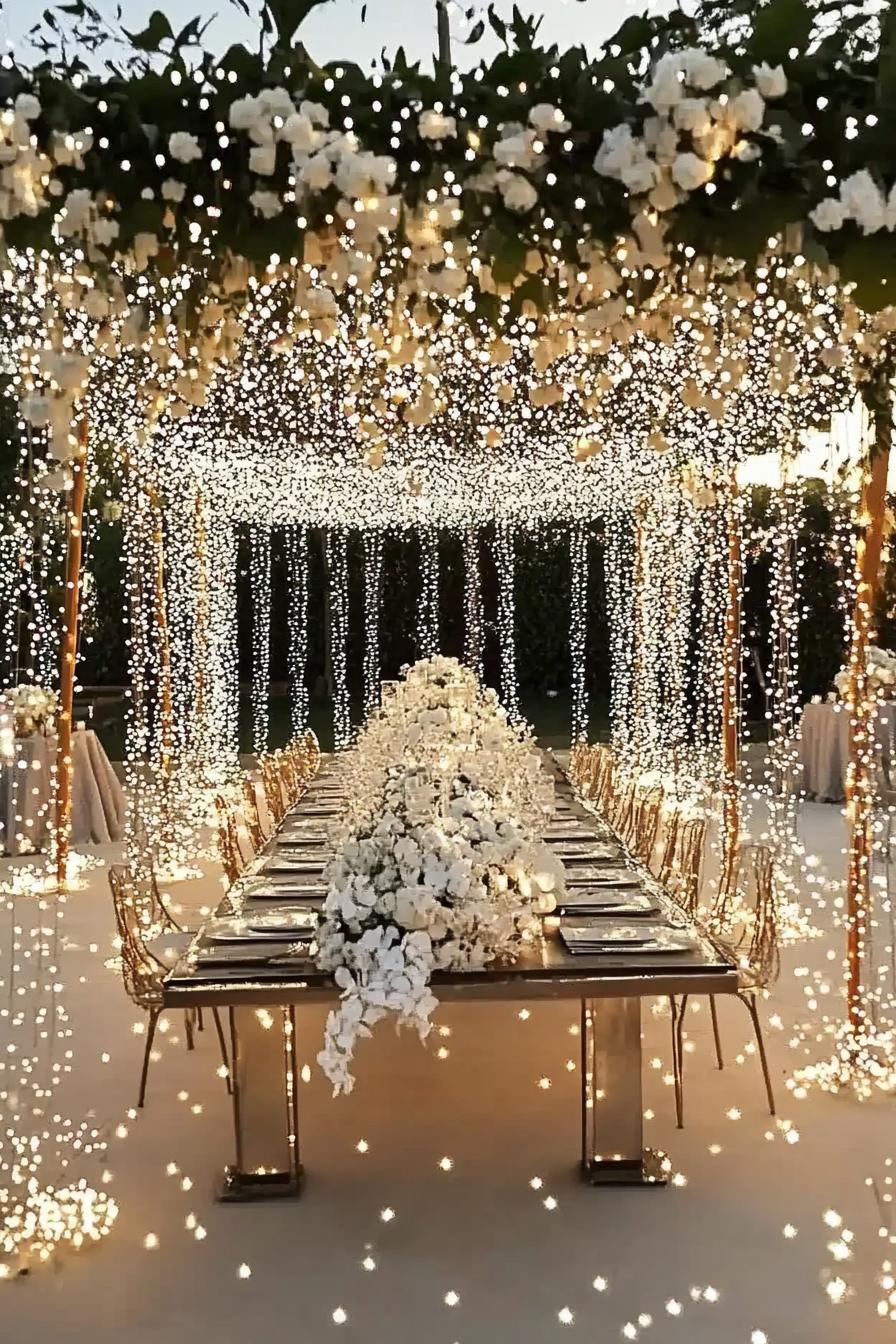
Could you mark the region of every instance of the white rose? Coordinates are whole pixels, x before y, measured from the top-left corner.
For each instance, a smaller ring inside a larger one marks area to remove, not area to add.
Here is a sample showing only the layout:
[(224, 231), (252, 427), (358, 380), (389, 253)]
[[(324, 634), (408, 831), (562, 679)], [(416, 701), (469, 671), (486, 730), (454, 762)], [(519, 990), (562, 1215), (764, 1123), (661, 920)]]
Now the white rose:
[(40, 115), (42, 109), (39, 99), (34, 95), (22, 92), (18, 95), (14, 104), (14, 111), (16, 116), (27, 122), (34, 120)]
[(672, 176), (675, 183), (684, 190), (689, 191), (695, 190), (709, 181), (712, 173), (711, 165), (693, 153), (687, 152), (678, 156), (672, 167)]
[(738, 128), (750, 131), (756, 131), (761, 127), (765, 110), (765, 103), (759, 92), (751, 88), (743, 91), (734, 98), (729, 105), (731, 115)]
[(667, 53), (656, 63), (651, 84), (645, 88), (642, 97), (658, 111), (668, 112), (679, 103), (684, 95), (681, 61), (680, 57), (673, 53)]
[(231, 128), (239, 130), (247, 130), (263, 116), (263, 109), (260, 99), (250, 96), (235, 100), (229, 109), (228, 118)]
[(711, 128), (711, 119), (709, 113), (707, 100), (702, 98), (683, 98), (675, 108), (673, 115), (675, 126), (682, 130), (689, 131), (699, 136), (704, 134)]
[(456, 137), (457, 131), (456, 118), (444, 115), (434, 110), (430, 109), (422, 112), (418, 120), (418, 130), (421, 138), (439, 141)]
[(278, 116), (286, 120), (295, 110), (294, 104), (290, 95), (282, 86), (263, 90), (259, 96), (259, 101), (264, 109), (271, 117)]
[(255, 146), (250, 150), (249, 159), (249, 167), (251, 171), (259, 175), (269, 176), (274, 172), (276, 165), (276, 149), (274, 144)]
[(309, 100), (303, 100), (300, 105), (299, 110), (301, 114), (306, 117), (316, 126), (325, 128), (329, 126), (329, 113), (327, 107)]
[(172, 202), (179, 203), (184, 199), (186, 188), (184, 183), (172, 178), (168, 178), (161, 184), (161, 194), (164, 199)]
[(560, 133), (567, 133), (571, 127), (569, 122), (564, 118), (561, 110), (553, 105), (544, 103), (534, 106), (531, 110), (529, 116), (529, 122), (542, 137), (551, 132)]
[(321, 153), (315, 155), (306, 161), (301, 167), (298, 174), (300, 182), (312, 192), (319, 192), (325, 190), (333, 181), (332, 169), (327, 156)]
[(642, 194), (649, 191), (655, 186), (659, 179), (661, 171), (657, 164), (644, 153), (620, 171), (621, 180), (628, 190), (634, 194)]
[(539, 163), (540, 155), (533, 149), (537, 138), (535, 131), (525, 130), (516, 134), (507, 136), (496, 142), (493, 151), (495, 161), (500, 165), (507, 168), (516, 168), (531, 169)]
[(59, 231), (64, 237), (85, 231), (93, 206), (93, 199), (91, 194), (87, 189), (79, 188), (70, 192), (65, 200), (62, 216), (59, 222)]
[(97, 246), (108, 247), (113, 243), (120, 233), (120, 226), (118, 221), (106, 217), (94, 220), (90, 225), (89, 230), (91, 239)]
[(502, 197), (507, 208), (517, 213), (527, 213), (533, 209), (537, 202), (538, 196), (536, 189), (527, 179), (517, 174), (509, 173), (499, 181), (499, 187)]
[(873, 233), (884, 227), (887, 215), (885, 198), (867, 169), (862, 169), (849, 177), (841, 184), (840, 198), (850, 217), (854, 219), (865, 234)]
[(181, 131), (170, 134), (168, 142), (169, 152), (174, 159), (186, 164), (202, 157), (202, 151), (198, 140), (192, 133)]
[(756, 81), (759, 92), (766, 99), (782, 98), (787, 92), (788, 82), (782, 66), (771, 67), (764, 61), (758, 66), (753, 66), (753, 75)]
[(153, 232), (143, 231), (137, 233), (133, 241), (132, 248), (138, 270), (144, 270), (150, 259), (159, 253), (159, 239)]
[(249, 201), (253, 208), (264, 218), (271, 219), (283, 211), (282, 199), (274, 192), (259, 189), (250, 194)]
[(809, 218), (818, 230), (824, 232), (835, 231), (841, 229), (847, 217), (847, 211), (843, 204), (837, 198), (829, 197), (822, 200), (810, 213)]
[(730, 72), (726, 64), (701, 49), (689, 49), (681, 54), (686, 80), (692, 87), (702, 90), (708, 90), (723, 81)]
[(286, 120), (279, 133), (280, 138), (292, 146), (294, 155), (309, 153), (318, 147), (321, 138), (309, 119), (298, 112), (294, 112)]

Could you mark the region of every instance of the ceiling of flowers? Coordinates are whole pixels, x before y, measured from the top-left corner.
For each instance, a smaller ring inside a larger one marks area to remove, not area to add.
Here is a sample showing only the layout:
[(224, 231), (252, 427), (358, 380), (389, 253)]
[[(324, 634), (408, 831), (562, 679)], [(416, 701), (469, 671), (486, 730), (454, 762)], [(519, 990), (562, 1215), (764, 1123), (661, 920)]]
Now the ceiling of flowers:
[[(538, 47), (535, 24), (490, 18), (506, 48), (489, 66), (461, 75), (438, 63), (432, 76), (396, 57), (374, 76), (351, 66), (316, 67), (295, 36), (309, 0), (271, 6), (278, 29), (261, 55), (238, 46), (219, 58), (200, 49), (195, 22), (176, 35), (157, 13), (123, 59), (100, 75), (66, 59), (51, 26), (43, 29), (47, 60), (27, 70), (8, 55), (0, 68), (0, 182), (9, 377), (28, 425), (47, 436), (48, 484), (63, 484), (78, 413), (89, 414), (92, 447), (120, 453), (166, 488), (189, 471), (236, 517), (284, 516), (359, 526), (596, 515), (674, 482), (695, 496), (711, 490), (739, 458), (824, 421), (890, 364), (888, 286), (896, 275), (896, 151), (885, 131), (887, 107), (896, 97), (885, 24), (862, 6), (783, 0), (700, 6), (696, 16), (630, 17), (599, 57)], [(55, 23), (91, 24), (88, 6), (51, 12)]]

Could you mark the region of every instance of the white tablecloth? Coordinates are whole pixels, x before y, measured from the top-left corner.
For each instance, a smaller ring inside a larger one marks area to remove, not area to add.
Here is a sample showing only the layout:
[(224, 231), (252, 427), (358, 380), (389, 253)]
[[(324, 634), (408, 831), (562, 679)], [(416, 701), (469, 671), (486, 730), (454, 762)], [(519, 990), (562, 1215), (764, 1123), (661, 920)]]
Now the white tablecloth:
[[(52, 787), (52, 772), (57, 744), (55, 735), (35, 734), (15, 742), (15, 761), (0, 768), (0, 848), (11, 854), (36, 852), (48, 848), (49, 828), (54, 818), (55, 802)], [(125, 807), (122, 789), (102, 746), (93, 730), (76, 729), (73, 734), (72, 843), (109, 843), (121, 838)]]
[[(801, 725), (801, 757), (803, 768), (802, 787), (806, 793), (820, 801), (843, 801), (849, 750), (849, 716), (841, 702), (808, 703), (804, 708)], [(884, 703), (878, 709), (875, 729), (878, 749), (893, 755), (896, 750), (896, 704)]]

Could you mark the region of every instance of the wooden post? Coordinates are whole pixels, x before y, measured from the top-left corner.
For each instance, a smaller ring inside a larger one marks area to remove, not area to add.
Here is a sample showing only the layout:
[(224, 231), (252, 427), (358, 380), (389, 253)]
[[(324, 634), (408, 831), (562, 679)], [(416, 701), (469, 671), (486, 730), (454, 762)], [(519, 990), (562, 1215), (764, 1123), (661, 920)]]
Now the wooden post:
[(83, 518), (87, 473), (88, 422), (85, 414), (80, 420), (77, 432), (77, 449), (73, 464), (73, 478), (68, 511), (68, 535), (65, 580), (64, 611), (60, 664), (60, 694), (57, 721), (56, 792), (56, 868), (57, 886), (60, 891), (65, 890), (70, 839), (72, 800), (72, 731), (73, 699), (77, 651)]
[(863, 941), (866, 932), (870, 891), (870, 862), (872, 847), (874, 784), (873, 776), (875, 699), (867, 693), (866, 654), (873, 623), (875, 599), (878, 591), (886, 509), (886, 492), (892, 432), (892, 413), (888, 385), (885, 381), (874, 397), (875, 434), (871, 460), (864, 474), (861, 501), (861, 525), (864, 530), (856, 546), (856, 591), (850, 651), (847, 703), (849, 714), (849, 756), (845, 788), (848, 837), (847, 862), (847, 996), (849, 1028), (856, 1034), (864, 1028), (866, 1016), (861, 975)]
[(735, 877), (740, 828), (740, 811), (738, 774), (739, 734), (739, 683), (741, 647), (742, 555), (738, 503), (739, 493), (736, 477), (732, 475), (727, 502), (728, 588), (724, 627), (722, 705), (723, 823), (722, 871), (720, 889), (723, 894), (730, 894)]

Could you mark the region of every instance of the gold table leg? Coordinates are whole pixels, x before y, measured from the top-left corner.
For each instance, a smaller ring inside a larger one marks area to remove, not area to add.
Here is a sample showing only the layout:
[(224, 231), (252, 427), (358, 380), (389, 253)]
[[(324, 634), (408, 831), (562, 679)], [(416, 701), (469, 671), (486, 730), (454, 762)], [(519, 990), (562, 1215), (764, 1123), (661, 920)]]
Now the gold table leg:
[(643, 1123), (641, 1027), (641, 1000), (634, 996), (595, 1000), (583, 998), (581, 1005), (581, 1072), (582, 1176), (591, 1185), (661, 1185), (666, 1182), (665, 1155), (643, 1148)]
[(226, 1168), (218, 1200), (230, 1202), (294, 1196), (300, 1194), (303, 1172), (300, 1160), (298, 1116), (298, 1075), (296, 1052), (295, 1009), (238, 1007), (229, 1009), (235, 1150), (234, 1164)]

